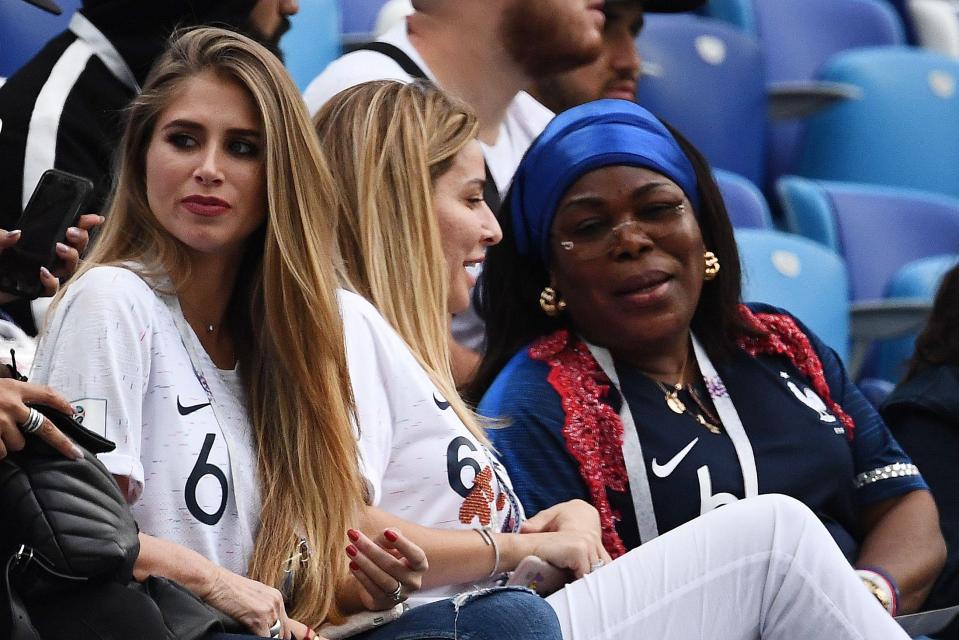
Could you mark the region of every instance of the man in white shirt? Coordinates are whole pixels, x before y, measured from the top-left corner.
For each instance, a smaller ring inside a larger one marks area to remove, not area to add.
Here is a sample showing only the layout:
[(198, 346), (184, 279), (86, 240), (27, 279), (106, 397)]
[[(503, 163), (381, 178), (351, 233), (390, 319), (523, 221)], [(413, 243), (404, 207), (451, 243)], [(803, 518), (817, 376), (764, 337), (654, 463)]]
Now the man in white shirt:
[[(481, 124), (480, 139), (484, 144), (488, 165), (501, 195), (505, 193), (515, 168), (529, 143), (552, 117), (551, 113), (533, 100), (523, 90), (539, 75), (570, 69), (593, 60), (600, 52), (604, 19), (600, 0), (413, 0), (414, 13), (378, 40), (399, 48), (437, 85), (468, 103), (476, 113)], [(374, 79), (411, 80), (413, 75), (379, 51), (360, 50), (347, 54), (331, 64), (306, 88), (305, 99), (313, 114), (333, 95), (350, 86)]]
[[(395, 47), (392, 57), (382, 51), (361, 50), (350, 53), (331, 63), (308, 87), (304, 96), (312, 114), (316, 112), (329, 98), (344, 89), (366, 81), (384, 79), (410, 81), (417, 76), (425, 77), (470, 105), (480, 120), (480, 134), (489, 175), (497, 189), (487, 191), (487, 200), (496, 210), (528, 145), (540, 133), (554, 114), (523, 91), (540, 75), (559, 72), (590, 62), (600, 53), (604, 21), (603, 0), (413, 0), (414, 13), (377, 41)], [(483, 325), (471, 310), (454, 318), (454, 368), (458, 381), (467, 378), (479, 363), (476, 351), (483, 346)], [(397, 61), (395, 49), (407, 60)]]

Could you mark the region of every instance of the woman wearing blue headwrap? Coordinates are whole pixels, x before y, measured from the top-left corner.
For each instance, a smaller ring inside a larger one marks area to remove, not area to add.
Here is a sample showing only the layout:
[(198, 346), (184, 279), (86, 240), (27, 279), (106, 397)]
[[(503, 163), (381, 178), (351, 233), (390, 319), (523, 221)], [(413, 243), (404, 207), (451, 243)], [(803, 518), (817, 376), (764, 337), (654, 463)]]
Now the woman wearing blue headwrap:
[(762, 305), (742, 305), (739, 262), (730, 222), (706, 161), (690, 144), (636, 103), (607, 99), (577, 107), (559, 115), (532, 146), (520, 166), (500, 218), (505, 238), (489, 251), (479, 290), (480, 308), (487, 325), (487, 352), (471, 392), (484, 415), (504, 421), (491, 435), (528, 511), (534, 513), (572, 499), (588, 500), (599, 511), (605, 547), (613, 558), (719, 506), (761, 494), (778, 493), (800, 499), (820, 517), (868, 588), (890, 612), (915, 610), (921, 605), (943, 562), (944, 548), (933, 501), (920, 474), (846, 375), (837, 356), (786, 311)]

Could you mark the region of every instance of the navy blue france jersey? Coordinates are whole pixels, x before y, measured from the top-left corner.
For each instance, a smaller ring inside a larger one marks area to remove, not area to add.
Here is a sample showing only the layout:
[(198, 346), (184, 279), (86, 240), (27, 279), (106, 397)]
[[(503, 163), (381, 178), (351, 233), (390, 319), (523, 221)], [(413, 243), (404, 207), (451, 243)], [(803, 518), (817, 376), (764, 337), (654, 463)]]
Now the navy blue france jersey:
[[(884, 478), (883, 469), (910, 469), (911, 463), (871, 405), (848, 378), (836, 354), (806, 331), (822, 362), (832, 397), (855, 422), (855, 437), (850, 442), (841, 423), (787, 357), (761, 355), (755, 358), (743, 352), (716, 367), (738, 412), (754, 451), (760, 493), (780, 493), (797, 498), (818, 514), (850, 560), (857, 555), (859, 535), (858, 516), (860, 507), (927, 487), (917, 473)], [(623, 362), (616, 363), (623, 394), (629, 403), (641, 443), (660, 534), (721, 505), (744, 496), (742, 472), (732, 443), (726, 432), (713, 434), (687, 414), (676, 414), (667, 407), (663, 391), (650, 378)], [(549, 365), (529, 358), (526, 348), (511, 360), (479, 404), (482, 415), (506, 419), (508, 426), (490, 432), (528, 516), (559, 502), (577, 498), (589, 501), (589, 492), (579, 473), (578, 462), (568, 453), (562, 431), (565, 417), (559, 396), (547, 380)], [(627, 548), (637, 547), (640, 541), (628, 487), (625, 492), (607, 491), (611, 506), (622, 516), (616, 528)], [(702, 384), (698, 394), (712, 414), (716, 413)], [(614, 389), (607, 400), (618, 410), (621, 399)], [(750, 305), (757, 312), (785, 313), (770, 307)], [(683, 394), (684, 401), (693, 413), (705, 413)]]

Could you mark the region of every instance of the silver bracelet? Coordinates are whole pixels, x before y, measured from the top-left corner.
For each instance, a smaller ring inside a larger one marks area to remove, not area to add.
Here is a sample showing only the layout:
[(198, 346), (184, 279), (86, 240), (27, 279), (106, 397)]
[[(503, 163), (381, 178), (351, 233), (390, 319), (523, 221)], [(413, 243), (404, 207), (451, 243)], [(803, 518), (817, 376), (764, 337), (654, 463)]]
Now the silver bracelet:
[(915, 464), (899, 462), (858, 474), (854, 481), (855, 488), (859, 489), (867, 485), (883, 480), (893, 478), (913, 476), (919, 476), (920, 472)]
[(493, 535), (492, 529), (489, 525), (478, 528), (474, 528), (487, 546), (492, 546), (494, 553), (494, 565), (488, 577), (493, 577), (497, 575), (499, 571), (500, 559), (500, 552), (496, 541)]

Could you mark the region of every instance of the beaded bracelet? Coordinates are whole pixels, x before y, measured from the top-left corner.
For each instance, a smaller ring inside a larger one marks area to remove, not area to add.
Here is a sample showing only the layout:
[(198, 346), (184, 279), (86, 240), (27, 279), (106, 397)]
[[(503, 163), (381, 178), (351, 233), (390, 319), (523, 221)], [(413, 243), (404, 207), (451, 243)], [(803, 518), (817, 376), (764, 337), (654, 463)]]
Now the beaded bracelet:
[(491, 527), (487, 525), (480, 528), (474, 528), (487, 546), (492, 546), (494, 553), (494, 565), (488, 577), (493, 577), (498, 574), (500, 562), (500, 552), (496, 541), (493, 535)]

